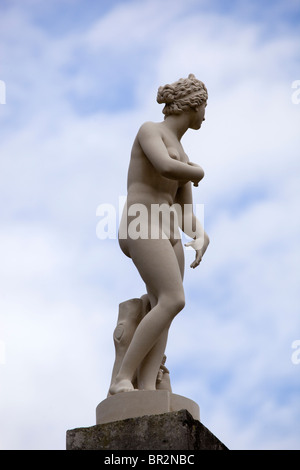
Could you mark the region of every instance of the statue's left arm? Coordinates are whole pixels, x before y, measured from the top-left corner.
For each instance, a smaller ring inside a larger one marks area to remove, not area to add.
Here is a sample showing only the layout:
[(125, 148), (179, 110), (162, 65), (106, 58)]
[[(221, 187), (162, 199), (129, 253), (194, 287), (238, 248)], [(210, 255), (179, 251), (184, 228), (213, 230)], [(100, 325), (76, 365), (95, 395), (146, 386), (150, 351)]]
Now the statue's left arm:
[(197, 267), (200, 263), (205, 252), (209, 244), (209, 238), (200, 221), (196, 217), (193, 211), (192, 190), (191, 184), (189, 181), (178, 189), (175, 202), (176, 202), (175, 207), (177, 211), (180, 227), (184, 233), (194, 239), (184, 245), (186, 246), (190, 246), (195, 249), (196, 253), (195, 259), (191, 265), (192, 268)]

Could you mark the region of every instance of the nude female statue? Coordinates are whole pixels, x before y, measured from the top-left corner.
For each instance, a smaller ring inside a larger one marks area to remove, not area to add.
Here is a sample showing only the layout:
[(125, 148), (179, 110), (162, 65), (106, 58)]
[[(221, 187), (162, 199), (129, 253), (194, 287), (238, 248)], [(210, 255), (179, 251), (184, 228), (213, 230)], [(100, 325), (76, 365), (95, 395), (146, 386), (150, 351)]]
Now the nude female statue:
[[(163, 112), (165, 116), (163, 123), (146, 122), (140, 128), (133, 144), (128, 173), (128, 195), (119, 232), (119, 243), (122, 250), (134, 263), (145, 284), (150, 305), (148, 313), (141, 319), (132, 334), (132, 338), (110, 386), (109, 395), (133, 390), (135, 377), (138, 369), (138, 389), (155, 390), (158, 372), (163, 359), (169, 329), (173, 319), (184, 307), (185, 299), (183, 286), (184, 264), (184, 256), (182, 242), (178, 232), (178, 226), (189, 236), (194, 239), (188, 244), (195, 249), (195, 259), (191, 265), (192, 269), (199, 265), (210, 240), (192, 211), (192, 192), (191, 183), (197, 186), (204, 176), (204, 171), (199, 165), (190, 162), (181, 144), (181, 138), (189, 128), (198, 130), (205, 119), (205, 109), (208, 95), (205, 85), (191, 73), (187, 78), (159, 88), (157, 98), (158, 103), (166, 103)], [(137, 204), (141, 204), (147, 209), (145, 222), (148, 230), (147, 235), (142, 237), (132, 237), (129, 228), (134, 216), (131, 210)], [(162, 204), (170, 210), (170, 221), (173, 206), (181, 209), (181, 215), (167, 231), (159, 218), (151, 216), (151, 208), (155, 204)]]

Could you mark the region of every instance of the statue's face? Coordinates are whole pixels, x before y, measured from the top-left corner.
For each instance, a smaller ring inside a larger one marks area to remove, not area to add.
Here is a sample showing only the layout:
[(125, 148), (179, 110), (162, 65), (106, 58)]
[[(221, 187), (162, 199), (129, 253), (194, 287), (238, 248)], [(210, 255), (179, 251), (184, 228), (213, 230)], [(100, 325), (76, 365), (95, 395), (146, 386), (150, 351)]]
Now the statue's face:
[(190, 128), (193, 129), (197, 130), (200, 129), (202, 123), (205, 119), (205, 109), (207, 105), (207, 103), (203, 103), (203, 104), (196, 108), (196, 110), (191, 110), (191, 123)]

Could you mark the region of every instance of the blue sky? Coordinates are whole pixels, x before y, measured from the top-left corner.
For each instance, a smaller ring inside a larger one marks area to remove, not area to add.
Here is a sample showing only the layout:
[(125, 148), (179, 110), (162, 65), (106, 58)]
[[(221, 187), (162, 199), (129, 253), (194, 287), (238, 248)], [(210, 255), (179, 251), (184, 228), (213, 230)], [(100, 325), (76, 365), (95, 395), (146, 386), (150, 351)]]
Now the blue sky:
[(191, 160), (203, 165), (205, 178), (193, 193), (195, 203), (204, 204), (205, 227), (212, 241), (201, 266), (196, 270), (188, 269), (194, 253), (186, 250), (186, 307), (173, 323), (166, 352), (174, 392), (197, 401), (203, 423), (231, 449), (300, 449), (300, 409), (299, 404), (300, 364), (292, 363), (293, 342), (300, 339), (299, 298), (299, 183), (300, 105), (292, 102), (292, 82), (300, 80), (299, 1), (262, 2), (190, 0), (91, 1), (69, 0), (42, 2), (38, 0), (0, 1), (0, 79), (6, 83), (6, 104), (0, 104), (1, 241), (0, 352), (5, 346), (5, 360), (0, 361), (0, 449), (64, 449), (66, 429), (95, 424), (95, 407), (106, 397), (114, 355), (112, 338), (119, 302), (144, 294), (144, 287), (129, 259), (123, 256), (116, 241), (96, 238), (97, 208), (100, 204), (118, 205), (119, 198), (126, 195), (126, 178), (131, 146), (138, 128), (145, 120), (161, 121), (161, 106), (156, 103), (157, 88), (192, 73), (205, 82), (209, 95), (206, 120), (200, 132), (189, 131), (182, 143)]

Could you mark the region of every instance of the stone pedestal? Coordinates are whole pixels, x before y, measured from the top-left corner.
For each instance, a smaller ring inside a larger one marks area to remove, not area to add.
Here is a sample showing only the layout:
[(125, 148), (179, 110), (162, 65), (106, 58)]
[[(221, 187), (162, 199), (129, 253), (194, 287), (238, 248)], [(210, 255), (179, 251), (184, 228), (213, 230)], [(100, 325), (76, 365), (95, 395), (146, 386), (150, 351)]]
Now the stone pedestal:
[(133, 418), (148, 415), (148, 416), (177, 411), (185, 409), (190, 413), (195, 420), (200, 420), (200, 413), (199, 406), (193, 401), (180, 395), (174, 394), (166, 390), (137, 390), (129, 392), (117, 394), (109, 397), (100, 403), (96, 409), (96, 424), (101, 424)]
[(131, 450), (162, 450), (169, 451), (178, 450), (182, 451), (211, 450), (227, 450), (227, 447), (217, 438), (198, 420), (193, 418), (191, 414), (186, 410), (181, 410), (160, 414), (148, 415), (101, 424), (86, 428), (79, 428), (67, 431), (67, 450), (116, 450), (120, 451)]

